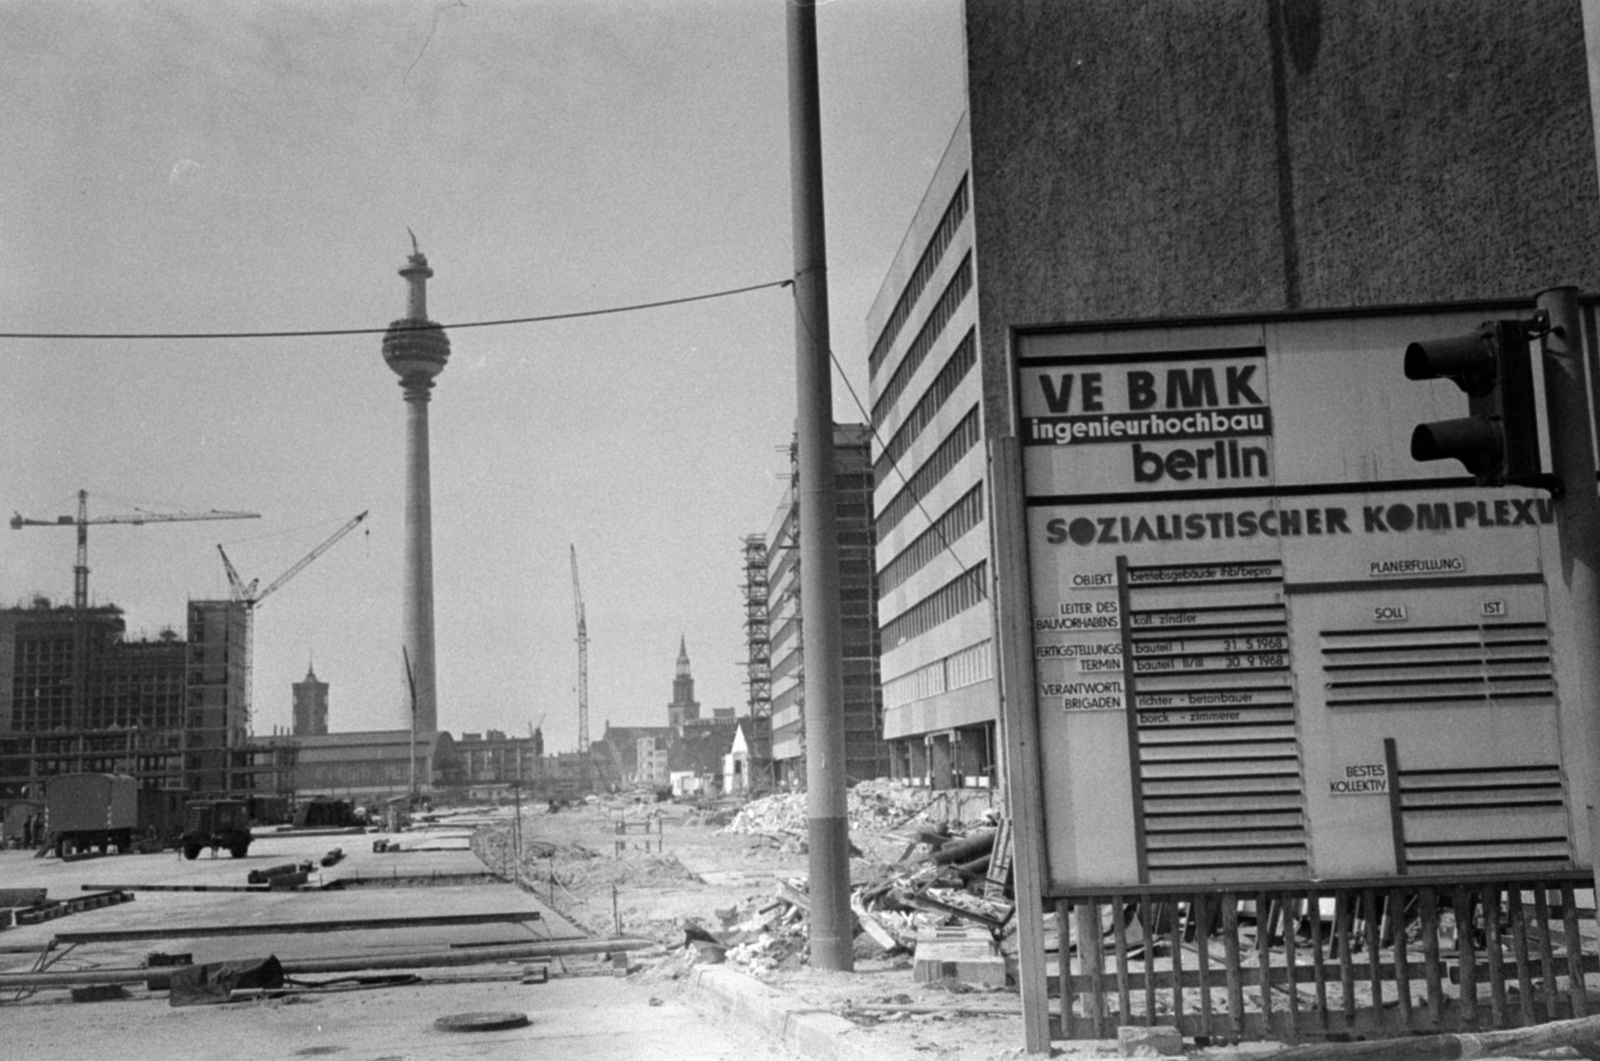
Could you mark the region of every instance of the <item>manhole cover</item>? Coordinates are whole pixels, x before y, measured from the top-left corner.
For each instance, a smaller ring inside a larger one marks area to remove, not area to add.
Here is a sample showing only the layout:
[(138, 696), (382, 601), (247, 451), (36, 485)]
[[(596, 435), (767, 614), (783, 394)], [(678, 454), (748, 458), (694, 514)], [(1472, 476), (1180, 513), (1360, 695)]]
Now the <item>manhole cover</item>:
[(526, 1014), (517, 1012), (476, 1012), (445, 1016), (437, 1019), (434, 1023), (436, 1030), (458, 1032), (495, 1031), (524, 1027), (531, 1023)]

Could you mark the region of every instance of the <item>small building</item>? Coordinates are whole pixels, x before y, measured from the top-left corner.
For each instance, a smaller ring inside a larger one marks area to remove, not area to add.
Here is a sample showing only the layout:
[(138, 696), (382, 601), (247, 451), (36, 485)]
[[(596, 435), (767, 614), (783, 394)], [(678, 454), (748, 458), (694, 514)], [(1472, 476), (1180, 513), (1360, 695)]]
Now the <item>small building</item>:
[(456, 741), (446, 732), (412, 734), (408, 729), (338, 733), (297, 738), (298, 750), (293, 771), (294, 789), (301, 798), (316, 795), (366, 802), (409, 793), (414, 779), (417, 790), (424, 793), (457, 780)]

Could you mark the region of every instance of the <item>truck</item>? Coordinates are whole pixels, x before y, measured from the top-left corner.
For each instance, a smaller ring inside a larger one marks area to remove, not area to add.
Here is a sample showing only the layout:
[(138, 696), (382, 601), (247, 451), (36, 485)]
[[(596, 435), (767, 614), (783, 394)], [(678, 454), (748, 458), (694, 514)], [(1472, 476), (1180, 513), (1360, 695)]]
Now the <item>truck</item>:
[(138, 800), (137, 781), (132, 776), (100, 773), (75, 773), (55, 776), (47, 779), (45, 795), (45, 827), (49, 843), (58, 857), (98, 849), (102, 854), (113, 848), (120, 852), (129, 851), (138, 825)]
[(251, 824), (246, 803), (241, 800), (203, 800), (189, 802), (186, 809), (185, 826), (181, 839), (182, 853), (187, 860), (195, 860), (203, 849), (209, 848), (214, 855), (219, 849), (227, 849), (234, 858), (245, 858), (252, 839)]

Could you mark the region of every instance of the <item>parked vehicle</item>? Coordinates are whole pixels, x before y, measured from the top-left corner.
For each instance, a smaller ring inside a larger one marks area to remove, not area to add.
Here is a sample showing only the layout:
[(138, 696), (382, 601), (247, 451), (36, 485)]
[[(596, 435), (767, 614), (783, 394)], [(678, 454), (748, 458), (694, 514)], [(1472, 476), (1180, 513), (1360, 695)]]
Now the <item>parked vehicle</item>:
[(220, 849), (227, 849), (234, 858), (245, 858), (252, 839), (251, 824), (246, 804), (240, 800), (202, 800), (188, 803), (186, 813), (185, 828), (181, 841), (183, 854), (186, 859), (195, 860), (202, 850), (208, 848), (215, 854)]
[(76, 773), (50, 777), (46, 783), (45, 830), (57, 856), (96, 849), (103, 853), (113, 848), (120, 852), (129, 851), (138, 823), (137, 781), (132, 776), (94, 773)]

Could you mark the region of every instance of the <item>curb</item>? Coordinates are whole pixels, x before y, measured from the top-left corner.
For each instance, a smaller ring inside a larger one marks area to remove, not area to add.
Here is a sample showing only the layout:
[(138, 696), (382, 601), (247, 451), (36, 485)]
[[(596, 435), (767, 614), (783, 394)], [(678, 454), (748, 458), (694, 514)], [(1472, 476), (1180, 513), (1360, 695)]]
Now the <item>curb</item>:
[(786, 996), (761, 982), (727, 967), (718, 965), (697, 967), (689, 971), (689, 988), (720, 1015), (761, 1029), (772, 1039), (794, 1052), (817, 1061), (875, 1061), (881, 1057), (881, 1050), (871, 1050), (864, 1044), (846, 1041), (844, 1036), (857, 1028), (851, 1021), (825, 1010), (794, 1008)]

